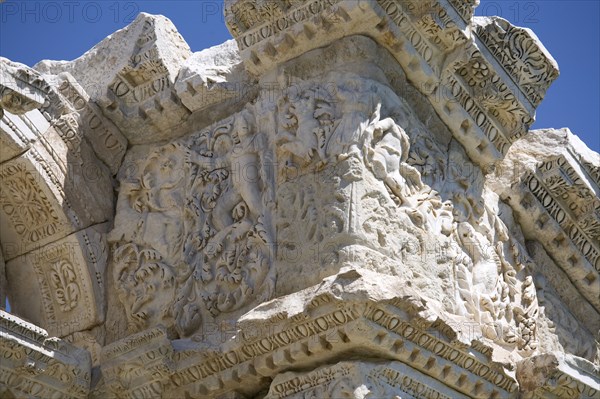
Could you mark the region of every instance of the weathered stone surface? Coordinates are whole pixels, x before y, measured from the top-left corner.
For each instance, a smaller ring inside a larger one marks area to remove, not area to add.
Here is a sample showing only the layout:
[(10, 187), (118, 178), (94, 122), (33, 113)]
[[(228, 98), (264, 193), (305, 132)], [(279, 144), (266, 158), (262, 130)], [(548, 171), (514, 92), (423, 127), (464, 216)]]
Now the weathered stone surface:
[(516, 27), (500, 17), (476, 17), (473, 21), (477, 36), (495, 58), (510, 75), (526, 97), (534, 106), (539, 105), (551, 83), (558, 77), (558, 66), (556, 62), (537, 37), (534, 32), (527, 28)]
[(4, 57), (0, 57), (0, 75), (2, 78), (0, 82), (0, 105), (3, 109), (15, 114), (22, 114), (41, 107), (45, 103), (45, 98), (42, 91), (31, 82), (30, 76), (25, 65), (12, 62)]
[(529, 397), (594, 398), (600, 398), (600, 369), (588, 361), (561, 353), (550, 353), (542, 355), (534, 356), (524, 360), (517, 365), (517, 377), (520, 382), (522, 391), (527, 392)]
[(217, 104), (239, 102), (243, 101), (244, 97), (248, 97), (255, 91), (254, 82), (243, 67), (235, 40), (230, 40), (222, 44), (191, 55), (183, 64), (178, 75), (175, 89), (183, 104), (192, 112), (203, 110)]
[(35, 109), (22, 115), (15, 115), (8, 112), (4, 112), (0, 123), (1, 136), (0, 134), (0, 162), (4, 162), (20, 155), (27, 151), (36, 140), (38, 132), (45, 132), (50, 126), (39, 110)]
[(11, 305), (15, 312), (38, 325), (44, 325), (51, 335), (63, 337), (73, 332), (88, 329), (104, 321), (105, 307), (104, 277), (107, 259), (107, 248), (104, 234), (108, 227), (104, 224), (95, 226), (78, 232), (34, 250), (14, 259), (7, 261), (6, 268), (7, 279), (10, 283), (8, 295), (13, 300)]
[[(150, 359), (162, 370), (151, 378), (143, 376), (145, 372), (138, 370), (128, 388), (132, 392), (141, 392), (151, 386), (155, 394), (198, 397), (217, 397), (231, 390), (250, 397), (268, 387), (268, 379), (287, 369), (311, 369), (320, 364), (328, 364), (347, 353), (361, 353), (365, 356), (403, 361), (432, 377), (447, 376), (444, 382), (460, 392), (481, 392), (480, 396), (503, 397), (516, 391), (518, 385), (500, 363), (489, 365), (493, 351), (483, 341), (479, 327), (467, 319), (447, 314), (440, 310), (441, 304), (422, 298), (416, 289), (400, 287), (401, 279), (388, 277), (366, 270), (347, 270), (325, 280), (321, 285), (268, 302), (254, 309), (228, 328), (206, 327), (192, 340), (177, 340), (168, 345), (164, 329), (156, 328), (144, 331), (117, 342), (104, 349), (111, 360), (119, 352), (121, 369), (135, 369), (140, 356)], [(112, 390), (120, 390), (120, 382), (111, 382), (96, 393), (101, 396)]]
[(88, 226), (110, 220), (113, 212), (112, 185), (105, 166), (95, 159), (90, 148), (83, 141), (75, 153), (63, 139), (60, 132), (52, 126), (41, 135), (36, 136), (36, 140), (26, 153), (0, 164), (0, 217), (2, 240), (2, 250), (7, 260), (26, 253)]
[[(121, 131), (130, 142), (137, 143), (162, 140), (173, 136), (168, 133), (173, 126), (179, 124), (190, 113), (181, 103), (174, 91), (173, 84), (182, 64), (191, 54), (189, 47), (170, 21), (162, 16), (154, 16), (142, 13), (126, 28), (115, 33), (73, 62), (63, 62), (43, 61), (34, 67), (40, 72), (56, 74), (67, 72), (71, 73), (93, 100), (99, 104), (103, 112)], [(166, 114), (170, 115), (169, 119), (161, 116)]]
[(71, 345), (59, 339), (50, 337), (46, 331), (30, 323), (24, 321), (12, 315), (0, 310), (0, 396), (5, 397), (23, 397), (44, 398), (55, 397), (88, 398), (91, 375), (90, 371), (91, 366), (89, 353), (84, 350)]
[[(44, 61), (31, 68), (2, 59), (0, 145), (0, 301), (7, 292), (13, 312), (49, 331), (24, 334), (40, 349), (52, 334), (77, 347), (61, 363), (78, 364), (77, 379), (32, 378), (17, 362), (3, 363), (0, 394), (46, 398), (51, 390), (80, 398), (309, 398), (441, 397), (510, 398), (598, 397), (600, 321), (600, 158), (567, 130), (528, 131), (538, 105), (558, 73), (558, 66), (533, 33), (499, 18), (473, 17), (478, 1), (226, 0), (225, 20), (235, 40), (193, 54), (167, 18), (145, 14), (74, 61)], [(10, 326), (0, 342), (23, 347)], [(2, 313), (0, 319), (19, 324), (17, 317)]]
[(315, 370), (304, 373), (289, 372), (278, 375), (272, 383), (268, 394), (265, 398), (271, 399), (278, 398), (303, 398), (307, 397), (330, 398), (354, 398), (359, 399), (385, 397), (401, 397), (408, 395), (415, 397), (459, 398), (461, 399), (469, 397), (447, 387), (407, 366), (400, 362), (371, 363), (361, 362), (341, 362), (334, 365), (320, 367)]
[[(458, 16), (457, 11), (462, 13), (472, 4), (458, 5), (456, 1), (449, 5), (435, 1), (411, 1), (385, 0), (362, 2), (339, 0), (296, 2), (261, 2), (232, 0), (225, 3), (226, 24), (237, 41), (248, 70), (257, 74), (264, 73), (277, 65), (315, 48), (321, 47), (352, 34), (363, 34), (373, 38), (396, 58), (417, 90), (428, 97), (442, 119), (453, 131), (472, 159), (478, 163), (500, 158), (505, 154), (511, 142), (525, 133), (533, 120), (535, 107), (548, 86), (559, 74), (556, 63), (529, 29), (516, 28), (501, 19), (487, 20), (475, 19), (473, 25)], [(511, 75), (523, 76), (523, 82), (513, 83)], [(503, 34), (502, 28), (493, 30), (500, 23), (508, 33)], [(505, 54), (515, 58), (507, 61)]]
[(600, 181), (595, 174), (600, 164), (600, 155), (592, 152), (575, 136), (568, 129), (556, 130), (533, 131), (515, 144), (499, 168), (494, 184), (497, 191), (513, 208), (521, 221), (525, 235), (528, 239), (540, 242), (548, 253), (565, 272), (579, 291), (596, 310), (600, 312)]

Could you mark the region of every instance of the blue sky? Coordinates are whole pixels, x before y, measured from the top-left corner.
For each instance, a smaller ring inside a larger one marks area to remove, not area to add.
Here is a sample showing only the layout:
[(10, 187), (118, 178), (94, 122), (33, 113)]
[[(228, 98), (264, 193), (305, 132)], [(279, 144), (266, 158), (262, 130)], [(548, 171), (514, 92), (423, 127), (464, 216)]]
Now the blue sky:
[[(31, 65), (43, 59), (75, 59), (109, 34), (131, 22), (140, 11), (162, 14), (170, 18), (195, 52), (230, 39), (222, 15), (222, 1), (61, 1), (19, 1), (7, 0), (0, 4), (0, 55), (16, 61)], [(544, 101), (538, 109), (536, 122), (532, 128), (569, 127), (591, 148), (600, 153), (600, 0), (546, 0), (530, 1), (516, 0), (496, 1), (482, 0), (476, 15), (500, 15), (516, 25), (532, 28), (558, 62), (562, 74), (548, 92)]]

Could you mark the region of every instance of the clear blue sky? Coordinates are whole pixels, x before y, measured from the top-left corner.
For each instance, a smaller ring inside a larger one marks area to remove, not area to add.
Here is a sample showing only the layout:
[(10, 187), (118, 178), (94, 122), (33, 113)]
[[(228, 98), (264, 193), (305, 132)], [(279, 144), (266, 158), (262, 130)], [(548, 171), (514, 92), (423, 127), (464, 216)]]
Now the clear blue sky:
[[(46, 1), (19, 1), (7, 0), (0, 4), (0, 55), (16, 61), (31, 65), (43, 59), (70, 60), (76, 58), (112, 32), (128, 24), (141, 11), (164, 15), (172, 20), (194, 52), (222, 42), (230, 38), (222, 16), (222, 1)], [(556, 127), (569, 127), (591, 148), (600, 153), (600, 0), (556, 0), (521, 1), (517, 0), (496, 1), (482, 0), (477, 15), (500, 15), (516, 25), (529, 27), (534, 31), (557, 60), (561, 70), (561, 75), (548, 92), (545, 100), (538, 109), (537, 120), (533, 128)]]

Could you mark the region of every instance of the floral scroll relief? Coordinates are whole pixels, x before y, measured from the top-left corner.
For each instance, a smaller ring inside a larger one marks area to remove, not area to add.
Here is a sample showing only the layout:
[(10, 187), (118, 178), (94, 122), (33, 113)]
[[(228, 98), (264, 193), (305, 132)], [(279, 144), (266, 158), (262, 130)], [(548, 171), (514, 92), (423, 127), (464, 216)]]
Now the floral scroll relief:
[(142, 329), (155, 324), (171, 324), (173, 319), (172, 304), (174, 300), (176, 285), (176, 273), (174, 269), (165, 263), (160, 254), (155, 251), (147, 249), (140, 249), (134, 244), (126, 244), (118, 247), (114, 254), (114, 258), (116, 266), (113, 272), (113, 277), (117, 284), (118, 295), (122, 303), (126, 304), (125, 310), (132, 329)]
[(70, 311), (76, 307), (81, 295), (76, 273), (73, 265), (66, 260), (59, 260), (53, 264), (50, 273), (51, 283), (54, 290), (55, 298), (61, 310), (64, 312)]
[(277, 134), (276, 141), (279, 151), (288, 155), (284, 165), (289, 165), (293, 159), (299, 160), (300, 166), (305, 166), (315, 160), (320, 168), (327, 162), (329, 141), (333, 132), (336, 113), (335, 100), (329, 91), (320, 85), (303, 82), (298, 89), (285, 94), (278, 100), (279, 130)]
[(111, 233), (112, 241), (119, 243), (114, 251), (115, 271), (114, 276), (122, 301), (126, 306), (131, 329), (138, 330), (159, 323), (173, 327), (181, 337), (193, 335), (205, 321), (239, 309), (256, 299), (267, 300), (273, 291), (274, 277), (271, 266), (273, 235), (270, 223), (272, 188), (265, 154), (266, 136), (258, 131), (252, 110), (247, 109), (221, 124), (155, 150), (134, 169), (138, 176), (123, 183), (118, 208), (129, 214), (137, 222), (118, 226)]

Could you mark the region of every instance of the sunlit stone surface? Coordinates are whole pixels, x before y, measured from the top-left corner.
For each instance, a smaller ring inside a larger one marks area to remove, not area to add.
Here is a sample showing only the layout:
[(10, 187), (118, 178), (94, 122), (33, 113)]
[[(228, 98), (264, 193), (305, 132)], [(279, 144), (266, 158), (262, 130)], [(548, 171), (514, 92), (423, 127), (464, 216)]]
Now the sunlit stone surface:
[(600, 158), (567, 129), (530, 131), (536, 108), (559, 73), (557, 64), (532, 32), (499, 18), (473, 18), (476, 0), (288, 0), (282, 1), (226, 0), (225, 19), (234, 40), (194, 54), (168, 18), (144, 14), (73, 62), (43, 61), (31, 67), (0, 59), (0, 301), (10, 300), (11, 314), (0, 311), (0, 397), (14, 398), (600, 398)]

